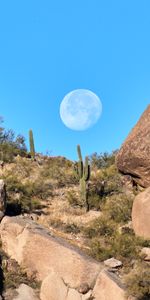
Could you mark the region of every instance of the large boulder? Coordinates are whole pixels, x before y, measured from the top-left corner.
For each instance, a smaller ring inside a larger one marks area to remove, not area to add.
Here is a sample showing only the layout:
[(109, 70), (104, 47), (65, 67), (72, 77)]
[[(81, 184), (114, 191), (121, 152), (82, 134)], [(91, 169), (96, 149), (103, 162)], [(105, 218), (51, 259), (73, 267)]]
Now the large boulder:
[(69, 289), (68, 294), (66, 300), (81, 300), (81, 296), (77, 291), (73, 289)]
[(32, 288), (25, 284), (21, 284), (17, 290), (16, 291), (18, 295), (17, 296), (12, 299), (14, 300), (38, 300), (40, 299), (36, 296), (35, 292)]
[(132, 218), (133, 228), (135, 232), (137, 235), (147, 239), (150, 239), (150, 187), (136, 196), (134, 202), (133, 201), (132, 214)]
[(2, 219), (5, 213), (6, 207), (6, 190), (4, 181), (1, 179), (0, 180), (0, 220)]
[(43, 281), (41, 286), (40, 299), (43, 300), (49, 300), (47, 299), (56, 300), (66, 300), (66, 298), (68, 293), (68, 289), (64, 282), (63, 281), (56, 273), (52, 271)]
[(0, 231), (3, 249), (11, 258), (16, 260), (20, 265), (26, 269), (29, 275), (35, 274), (38, 280), (43, 281), (45, 278), (53, 273), (57, 274), (59, 284), (60, 280), (67, 284), (71, 288), (80, 289), (81, 286), (86, 285), (90, 288), (93, 288), (97, 276), (103, 267), (102, 265), (84, 254), (75, 247), (68, 244), (64, 239), (52, 236), (49, 231), (48, 231), (28, 218), (17, 216), (19, 217), (6, 217), (1, 221)]
[(116, 163), (119, 170), (121, 172), (124, 174), (128, 174), (132, 176), (135, 182), (142, 186), (142, 187), (146, 187), (150, 186), (150, 105), (149, 105), (135, 126), (132, 130), (123, 144), (116, 158)]
[[(126, 300), (124, 287), (117, 275), (107, 271), (103, 264), (101, 264), (87, 256), (75, 247), (70, 245), (63, 239), (54, 236), (48, 231), (41, 226), (35, 223), (30, 219), (20, 216), (16, 217), (4, 217), (0, 225), (0, 232), (3, 248), (10, 258), (15, 260), (27, 271), (28, 277), (34, 275), (38, 280), (42, 281), (41, 285), (40, 296), (40, 300), (87, 300), (91, 299), (100, 300)], [(36, 295), (32, 289), (24, 285), (21, 285), (16, 296), (10, 298), (15, 300), (36, 299)]]
[(127, 299), (125, 294), (125, 290), (124, 287), (116, 275), (105, 270), (99, 274), (99, 275), (97, 279), (96, 284), (93, 291), (93, 295), (95, 300), (123, 300)]

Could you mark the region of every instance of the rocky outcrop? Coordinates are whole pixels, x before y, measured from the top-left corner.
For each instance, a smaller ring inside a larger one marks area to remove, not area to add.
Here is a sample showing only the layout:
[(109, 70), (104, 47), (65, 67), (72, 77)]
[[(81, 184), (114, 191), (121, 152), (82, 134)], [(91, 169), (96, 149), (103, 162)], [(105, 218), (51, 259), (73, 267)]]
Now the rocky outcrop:
[(40, 299), (43, 300), (49, 300), (47, 299), (56, 300), (66, 300), (67, 295), (68, 291), (68, 289), (67, 287), (61, 278), (53, 271), (43, 280), (41, 287)]
[(132, 216), (132, 220), (133, 228), (135, 232), (137, 235), (147, 239), (150, 239), (150, 187), (136, 196), (134, 202), (133, 201)]
[(104, 263), (107, 267), (114, 269), (116, 269), (122, 266), (123, 265), (122, 262), (112, 257), (112, 258), (105, 260)]
[(102, 300), (124, 300), (126, 299), (125, 294), (124, 287), (116, 275), (104, 270), (99, 275), (97, 279), (97, 281), (93, 291), (93, 295), (95, 298), (93, 299)]
[[(17, 261), (20, 265), (26, 269), (29, 275), (35, 274), (38, 280), (43, 281), (48, 276), (52, 276), (53, 272), (57, 274), (59, 285), (61, 280), (62, 284), (78, 290), (84, 284), (89, 286), (89, 289), (93, 287), (100, 270), (104, 267), (84, 254), (76, 248), (70, 245), (64, 240), (60, 238), (52, 236), (50, 233), (40, 226), (28, 219), (19, 216), (17, 217), (5, 217), (2, 221), (0, 230), (3, 248), (9, 256)], [(57, 285), (55, 281), (55, 289)]]
[(6, 192), (5, 185), (4, 181), (0, 179), (0, 220), (2, 219), (5, 213), (6, 207)]
[(146, 187), (150, 186), (150, 131), (150, 104), (143, 114), (140, 119), (131, 132), (123, 144), (117, 156), (116, 161), (117, 166), (119, 170), (120, 171), (124, 174), (128, 174), (132, 176), (135, 182), (144, 187)]
[(17, 290), (16, 291), (18, 295), (13, 298), (13, 300), (39, 300), (39, 299), (36, 295), (33, 289), (32, 288), (25, 284), (21, 284)]
[[(27, 218), (21, 217), (5, 217), (2, 221), (0, 227), (0, 231), (3, 249), (11, 258), (16, 260), (27, 272), (29, 276), (35, 275), (38, 280), (42, 281), (40, 293), (40, 300), (87, 300), (91, 299), (100, 300), (110, 300), (110, 294), (111, 296), (111, 300), (126, 300), (124, 289), (118, 277), (105, 270), (103, 265), (90, 258), (74, 247), (68, 244), (67, 242), (60, 238), (52, 236), (51, 234), (42, 227)], [(24, 300), (24, 298), (18, 298)]]
[(144, 258), (144, 260), (150, 262), (150, 247), (144, 247), (143, 249), (142, 247), (141, 253)]

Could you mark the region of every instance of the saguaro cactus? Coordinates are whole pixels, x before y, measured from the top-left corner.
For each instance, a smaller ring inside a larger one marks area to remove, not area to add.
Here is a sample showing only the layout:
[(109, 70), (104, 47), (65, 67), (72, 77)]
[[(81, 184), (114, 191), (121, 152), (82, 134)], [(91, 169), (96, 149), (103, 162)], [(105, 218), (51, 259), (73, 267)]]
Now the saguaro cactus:
[(85, 163), (83, 163), (83, 161), (81, 151), (80, 145), (78, 145), (77, 148), (78, 155), (79, 159), (78, 164), (76, 170), (77, 175), (79, 180), (80, 186), (80, 196), (81, 200), (85, 205), (86, 206), (86, 210), (89, 211), (88, 194), (88, 181), (90, 177), (90, 168), (89, 161), (87, 155), (85, 158)]
[(29, 130), (29, 137), (30, 151), (31, 156), (34, 160), (35, 156), (35, 151), (34, 142), (33, 131), (31, 130)]

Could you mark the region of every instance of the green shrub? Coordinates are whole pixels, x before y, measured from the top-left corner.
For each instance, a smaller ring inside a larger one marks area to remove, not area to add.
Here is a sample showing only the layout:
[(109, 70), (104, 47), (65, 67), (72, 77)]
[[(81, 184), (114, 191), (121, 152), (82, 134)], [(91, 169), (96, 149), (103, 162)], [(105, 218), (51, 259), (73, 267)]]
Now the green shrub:
[(124, 264), (125, 266), (130, 265), (131, 261), (135, 259), (139, 258), (139, 254), (137, 242), (135, 237), (134, 236), (126, 235), (121, 235), (114, 232), (112, 232), (112, 228), (109, 232), (108, 228), (107, 228), (104, 227), (102, 232), (103, 236), (97, 235), (94, 229), (95, 228), (90, 228), (90, 231), (88, 228), (88, 233), (87, 237), (92, 238), (88, 244), (90, 249), (88, 253), (98, 260), (102, 261), (110, 257), (114, 257), (117, 259), (121, 260)]
[(82, 207), (83, 205), (80, 200), (80, 199), (77, 195), (77, 193), (73, 190), (69, 190), (68, 192), (67, 190), (66, 197), (66, 198), (69, 204), (73, 207), (77, 206)]
[(128, 295), (133, 295), (131, 296), (137, 297), (138, 300), (149, 300), (150, 298), (150, 268), (148, 264), (143, 262), (140, 263), (125, 277), (125, 283), (127, 287)]
[(123, 260), (124, 259), (130, 261), (139, 257), (138, 244), (138, 240), (135, 236), (134, 234), (122, 234), (116, 233), (116, 234), (112, 240), (111, 241), (111, 247), (113, 256), (114, 256), (119, 259)]
[(121, 234), (118, 229), (119, 228), (118, 224), (111, 220), (105, 216), (102, 216), (90, 222), (87, 227), (81, 229), (85, 237), (89, 239), (88, 243), (90, 250), (91, 255), (98, 259), (103, 260), (101, 259), (109, 256), (114, 257), (123, 261), (126, 266), (130, 264), (133, 259), (140, 259), (140, 250), (142, 245), (148, 245), (148, 241), (141, 240), (140, 238), (136, 237), (133, 231), (126, 232)]
[(93, 209), (100, 210), (101, 206), (101, 204), (104, 202), (104, 198), (99, 195), (95, 193), (89, 192), (88, 199), (89, 209)]
[[(25, 156), (27, 155), (27, 151), (25, 143), (25, 138), (21, 135), (17, 135), (19, 136), (15, 137), (15, 132), (14, 134), (13, 130), (5, 130), (5, 128), (1, 127), (0, 128), (0, 160), (4, 161), (5, 162), (12, 162), (15, 156), (16, 156), (19, 154), (21, 156)], [(0, 123), (4, 122), (3, 121), (1, 117), (0, 119)]]
[(89, 245), (90, 247), (90, 251), (89, 249), (88, 254), (99, 261), (103, 261), (109, 258), (111, 258), (112, 254), (111, 253), (111, 249), (109, 247), (103, 246), (101, 245), (101, 241), (99, 239), (95, 238), (93, 238), (90, 243)]
[(40, 176), (45, 179), (51, 179), (56, 182), (54, 182), (55, 186), (59, 188), (64, 186), (68, 186), (73, 184), (77, 184), (77, 180), (73, 171), (73, 163), (61, 157), (56, 157), (58, 158), (48, 158), (43, 166), (42, 170), (41, 168)]
[(80, 233), (80, 228), (74, 223), (70, 224), (65, 224), (63, 227), (64, 231), (67, 233), (72, 233), (76, 234)]
[(117, 194), (121, 192), (122, 188), (122, 181), (121, 176), (118, 172), (115, 165), (112, 165), (106, 168), (102, 169), (101, 169), (91, 174), (91, 178), (90, 189), (92, 189), (93, 192), (101, 197), (101, 200), (105, 199), (106, 196), (109, 196), (113, 194)]
[(96, 152), (91, 155), (90, 158), (92, 167), (96, 167), (98, 169), (107, 168), (113, 164), (115, 163), (115, 158), (117, 151), (113, 151), (113, 152), (109, 154), (109, 153), (106, 152), (98, 154)]
[[(12, 215), (18, 214), (22, 212), (30, 212), (34, 209), (40, 208), (40, 200), (44, 200), (53, 195), (52, 186), (51, 184), (47, 183), (37, 179), (35, 182), (31, 182), (21, 183), (19, 179), (17, 177), (13, 176), (9, 176), (5, 178), (5, 180), (7, 189), (8, 199), (8, 214), (14, 214)], [(16, 194), (18, 194), (17, 200), (16, 198)]]
[(127, 222), (131, 220), (131, 214), (133, 202), (133, 198), (130, 197), (126, 195), (120, 194), (118, 195), (113, 195), (108, 197), (105, 204), (103, 208), (104, 212), (108, 215), (108, 217), (118, 223), (123, 223)]
[(87, 227), (83, 229), (85, 236), (89, 238), (104, 236), (104, 237), (108, 237), (112, 236), (115, 232), (116, 227), (114, 223), (113, 222), (108, 220), (104, 217), (100, 216), (100, 217), (91, 222), (90, 223)]

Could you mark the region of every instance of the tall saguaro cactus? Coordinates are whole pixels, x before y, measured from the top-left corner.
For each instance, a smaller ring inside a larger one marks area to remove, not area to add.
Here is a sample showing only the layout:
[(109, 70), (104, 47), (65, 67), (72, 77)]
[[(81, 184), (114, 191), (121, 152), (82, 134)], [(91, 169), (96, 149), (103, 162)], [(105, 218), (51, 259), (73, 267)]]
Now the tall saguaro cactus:
[(79, 180), (80, 186), (80, 195), (81, 201), (85, 204), (87, 212), (88, 211), (89, 211), (88, 194), (88, 181), (90, 177), (90, 168), (89, 161), (87, 155), (85, 158), (85, 163), (83, 163), (83, 161), (81, 151), (80, 145), (77, 146), (78, 157), (79, 159), (76, 171)]
[(30, 151), (31, 156), (34, 160), (35, 156), (35, 151), (34, 142), (33, 131), (31, 130), (29, 130), (29, 137)]

